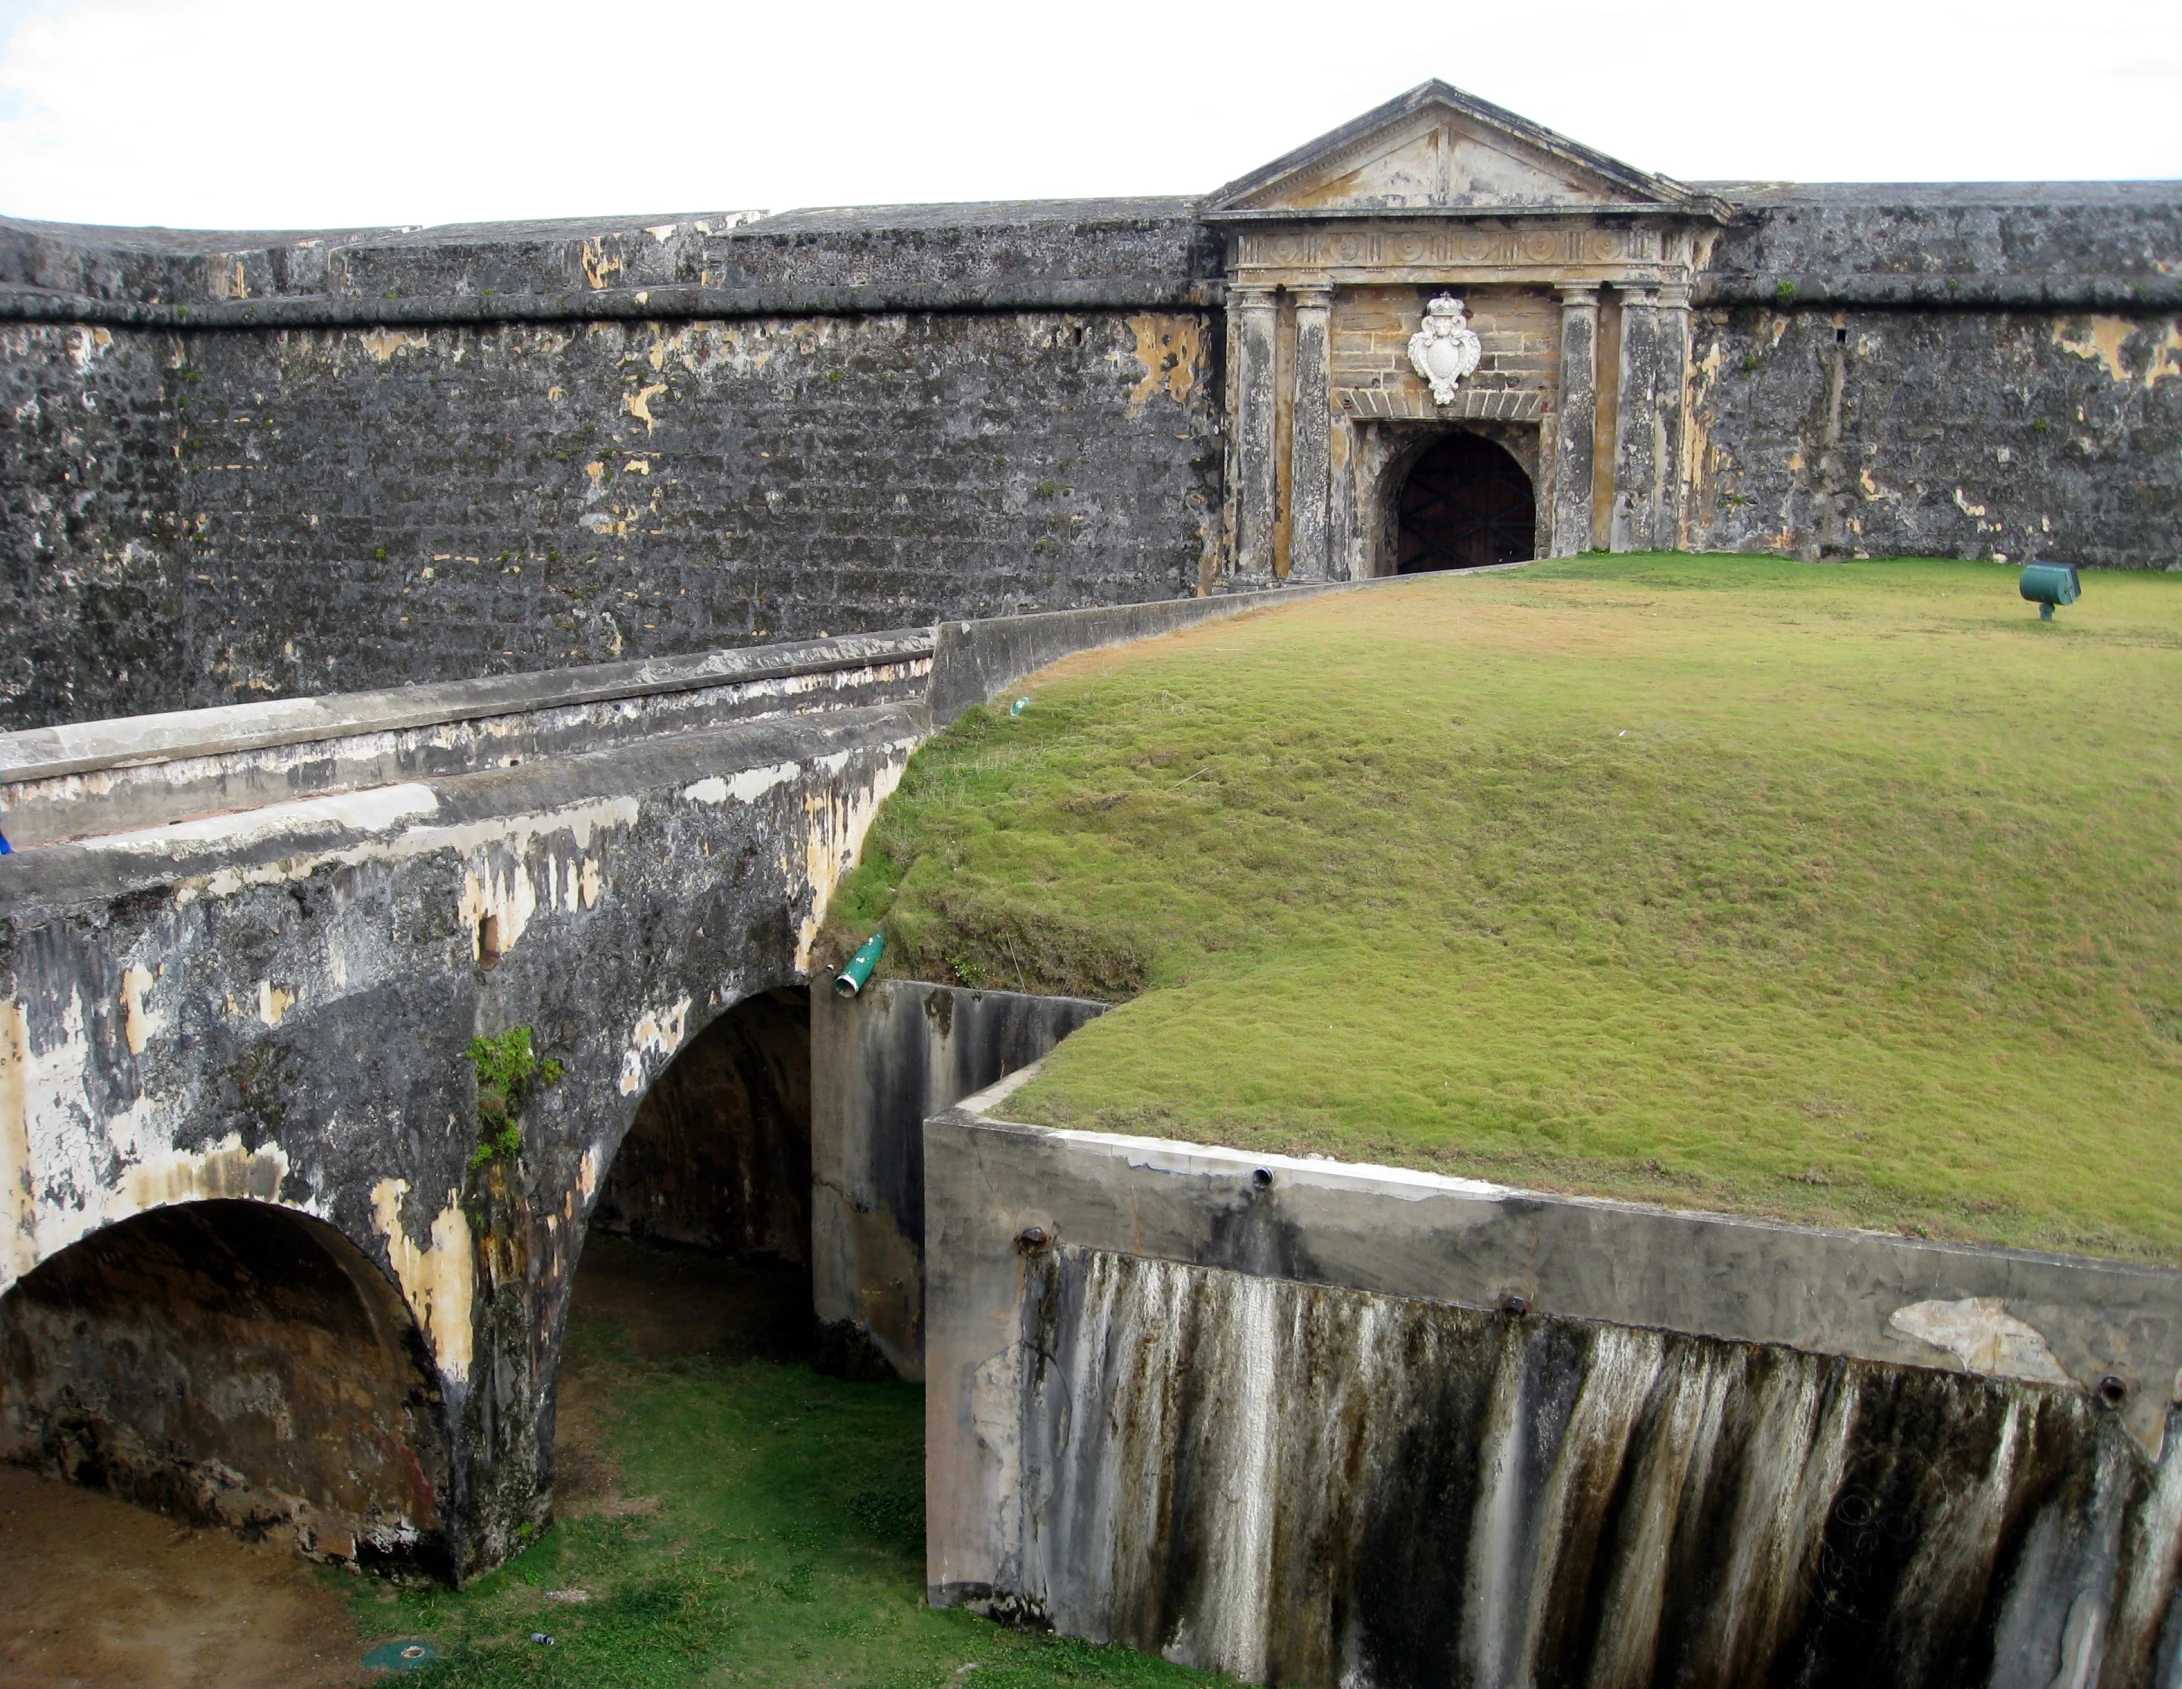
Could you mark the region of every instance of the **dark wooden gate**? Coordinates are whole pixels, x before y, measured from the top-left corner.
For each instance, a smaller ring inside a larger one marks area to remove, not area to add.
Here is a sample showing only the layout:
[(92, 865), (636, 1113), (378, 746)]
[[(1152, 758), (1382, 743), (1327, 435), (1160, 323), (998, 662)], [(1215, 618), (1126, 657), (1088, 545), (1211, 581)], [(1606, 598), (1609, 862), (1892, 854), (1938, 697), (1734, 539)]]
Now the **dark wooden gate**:
[(1477, 435), (1457, 431), (1438, 441), (1417, 461), (1403, 487), (1399, 505), (1399, 573), (1466, 568), (1530, 559), (1534, 554), (1536, 513), (1532, 483), (1518, 462), (1502, 447)]

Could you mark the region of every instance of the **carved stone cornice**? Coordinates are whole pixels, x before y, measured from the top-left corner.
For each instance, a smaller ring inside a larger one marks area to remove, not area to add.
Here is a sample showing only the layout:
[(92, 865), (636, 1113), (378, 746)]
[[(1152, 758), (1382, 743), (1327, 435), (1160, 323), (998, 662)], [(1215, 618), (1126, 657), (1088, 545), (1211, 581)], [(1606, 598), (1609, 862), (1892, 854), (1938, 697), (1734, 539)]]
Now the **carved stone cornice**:
[(1356, 223), (1287, 222), (1234, 230), (1231, 273), (1237, 286), (1325, 287), (1330, 285), (1519, 283), (1585, 286), (1687, 284), (1692, 254), (1688, 225), (1680, 220), (1607, 219), (1566, 214), (1529, 221), (1495, 217), (1381, 219)]

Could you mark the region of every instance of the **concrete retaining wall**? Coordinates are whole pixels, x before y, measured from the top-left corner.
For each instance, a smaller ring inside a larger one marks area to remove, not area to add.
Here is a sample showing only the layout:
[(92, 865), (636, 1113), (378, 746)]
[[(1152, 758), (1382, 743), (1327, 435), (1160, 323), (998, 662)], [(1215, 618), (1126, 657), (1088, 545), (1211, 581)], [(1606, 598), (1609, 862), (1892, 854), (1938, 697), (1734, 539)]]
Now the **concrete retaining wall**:
[(1102, 1002), (884, 980), (845, 1000), (822, 988), (812, 994), (814, 1300), (832, 1367), (855, 1374), (888, 1370), (909, 1380), (923, 1377), (925, 1195), (922, 1124), (926, 1118), (1044, 1056), (1065, 1036), (1106, 1009)]
[(2182, 1552), (2182, 1463), (2166, 1435), (2182, 1357), (2182, 1274), (2160, 1269), (1559, 1198), (1417, 1173), (1009, 1124), (994, 1117), (1024, 1073), (926, 1122), (929, 1580), (931, 1599), (1030, 1618), (1266, 1681), (1337, 1685), (1562, 1681), (2014, 1683), (2149, 1683)]

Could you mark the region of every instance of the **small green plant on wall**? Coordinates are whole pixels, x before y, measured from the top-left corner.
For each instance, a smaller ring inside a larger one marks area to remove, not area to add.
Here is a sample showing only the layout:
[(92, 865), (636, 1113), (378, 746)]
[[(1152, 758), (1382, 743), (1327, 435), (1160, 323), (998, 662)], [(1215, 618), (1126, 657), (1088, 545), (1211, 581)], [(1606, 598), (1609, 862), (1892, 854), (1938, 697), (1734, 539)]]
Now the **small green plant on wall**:
[(563, 1064), (554, 1058), (538, 1059), (533, 1051), (532, 1028), (520, 1025), (495, 1036), (475, 1036), (467, 1051), (477, 1073), (480, 1143), (468, 1162), (472, 1170), (497, 1159), (514, 1160), (521, 1152), (521, 1117), (537, 1084), (554, 1085), (565, 1075)]

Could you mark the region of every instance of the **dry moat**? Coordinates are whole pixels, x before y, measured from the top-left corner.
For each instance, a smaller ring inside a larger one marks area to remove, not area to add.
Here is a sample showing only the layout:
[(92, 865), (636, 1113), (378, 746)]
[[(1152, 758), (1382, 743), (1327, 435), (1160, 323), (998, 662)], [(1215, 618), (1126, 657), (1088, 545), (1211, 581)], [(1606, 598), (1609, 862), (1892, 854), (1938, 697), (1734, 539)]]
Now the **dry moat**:
[[(556, 1435), (558, 1524), (511, 1564), (460, 1593), (334, 1572), (26, 1471), (0, 1468), (0, 1685), (88, 1689), (317, 1689), (375, 1681), (444, 1684), (941, 1685), (1185, 1684), (1209, 1679), (1139, 1656), (1015, 1634), (966, 1615), (924, 1607), (922, 1516), (923, 1391), (900, 1383), (844, 1383), (810, 1369), (809, 1277), (801, 1268), (594, 1233), (577, 1278)], [(427, 1643), (440, 1657), (416, 1677), (391, 1678), (362, 1664), (367, 1652), (394, 1640)]]

